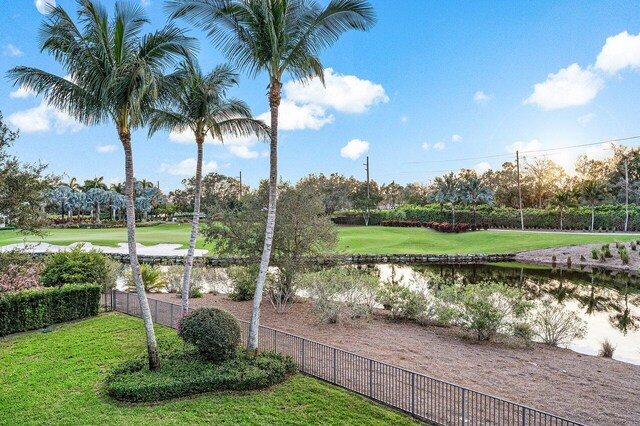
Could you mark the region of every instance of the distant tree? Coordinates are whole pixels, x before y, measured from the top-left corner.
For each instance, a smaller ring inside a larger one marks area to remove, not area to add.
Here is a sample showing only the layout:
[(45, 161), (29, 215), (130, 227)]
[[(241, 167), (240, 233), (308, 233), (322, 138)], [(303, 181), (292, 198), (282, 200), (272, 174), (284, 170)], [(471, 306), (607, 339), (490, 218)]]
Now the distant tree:
[(371, 179), (368, 187), (367, 182), (358, 182), (350, 195), (351, 205), (357, 210), (361, 211), (366, 225), (368, 226), (369, 222), (370, 211), (374, 211), (378, 209), (378, 206), (383, 199), (383, 197), (377, 183)]
[(403, 204), (424, 205), (427, 204), (428, 200), (429, 187), (427, 185), (419, 183), (410, 183), (405, 185), (401, 193), (400, 198), (400, 203)]
[(560, 230), (563, 230), (563, 225), (564, 213), (568, 208), (573, 207), (577, 204), (575, 194), (572, 190), (561, 190), (555, 194), (549, 201), (549, 206), (558, 211), (560, 215)]
[(109, 193), (104, 189), (100, 187), (93, 187), (85, 192), (86, 196), (86, 202), (88, 206), (90, 206), (91, 213), (91, 217), (100, 222), (101, 210), (101, 206), (108, 204), (109, 200)]
[(301, 188), (308, 188), (322, 195), (322, 200), (327, 214), (333, 214), (335, 211), (348, 209), (352, 207), (350, 196), (358, 186), (358, 181), (353, 177), (348, 178), (338, 173), (333, 173), (327, 177), (321, 173), (319, 175), (311, 174), (302, 178), (296, 183), (296, 187)]
[(87, 192), (92, 189), (96, 188), (98, 189), (107, 190), (108, 188), (106, 184), (104, 182), (104, 177), (100, 176), (102, 177), (95, 177), (92, 179), (86, 180), (84, 181), (84, 185), (82, 187), (83, 191)]
[(2, 113), (0, 110), (0, 215), (4, 215), (9, 224), (17, 227), (20, 231), (39, 233), (40, 228), (46, 223), (46, 217), (40, 212), (47, 202), (47, 195), (58, 179), (52, 175), (46, 175), (46, 166), (42, 164), (28, 164), (20, 162), (17, 158), (7, 153), (7, 149), (18, 139), (19, 133), (10, 129), (4, 122)]
[(450, 206), (451, 212), (451, 221), (452, 225), (455, 225), (455, 220), (456, 206), (464, 201), (464, 192), (460, 178), (453, 173), (449, 173), (440, 178), (435, 179), (432, 189), (431, 198), (436, 202), (442, 205), (447, 204)]
[(543, 208), (547, 200), (562, 187), (566, 178), (566, 174), (563, 168), (552, 160), (544, 158), (537, 158), (532, 162), (527, 162), (525, 166), (525, 171), (522, 184), (528, 187), (532, 196), (536, 203), (538, 208)]
[[(489, 170), (482, 174), (481, 179), (487, 186), (493, 190), (494, 194), (494, 200), (495, 204), (505, 207), (518, 208), (519, 204), (517, 181), (517, 173), (515, 165), (510, 162), (504, 162), (500, 170)], [(528, 196), (528, 191), (526, 187), (522, 187), (522, 192), (525, 206)]]
[(473, 218), (474, 224), (477, 224), (477, 206), (481, 204), (493, 204), (493, 192), (489, 187), (485, 186), (481, 179), (474, 176), (470, 176), (466, 178), (463, 178), (460, 185), (463, 196), (463, 202), (471, 205), (473, 210)]
[(380, 192), (383, 198), (382, 202), (391, 207), (391, 208), (395, 208), (399, 200), (401, 195), (404, 188), (400, 185), (393, 181), (389, 184), (383, 184), (380, 188)]
[(49, 201), (59, 209), (61, 216), (63, 220), (70, 209), (70, 200), (73, 194), (72, 188), (62, 185), (52, 189), (49, 193)]
[(606, 199), (608, 194), (606, 184), (596, 181), (585, 181), (580, 189), (580, 195), (583, 202), (591, 208), (591, 225), (590, 230), (594, 232), (595, 216), (595, 207), (600, 204)]

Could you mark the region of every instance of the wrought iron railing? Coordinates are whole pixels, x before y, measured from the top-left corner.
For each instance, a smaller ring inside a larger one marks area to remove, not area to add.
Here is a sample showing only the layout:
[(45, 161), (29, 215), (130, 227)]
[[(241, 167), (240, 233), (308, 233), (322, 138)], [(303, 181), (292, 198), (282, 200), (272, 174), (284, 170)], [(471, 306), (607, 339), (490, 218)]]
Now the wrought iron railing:
[[(512, 425), (523, 426), (583, 426), (583, 424), (532, 408), (418, 373), (268, 327), (261, 326), (259, 332), (259, 350), (274, 351), (291, 357), (296, 363), (300, 372), (323, 380), (365, 396), (373, 400), (402, 411), (416, 418), (432, 424), (458, 426)], [(151, 298), (149, 302), (153, 322), (175, 328), (180, 316), (180, 305)], [(136, 316), (141, 316), (137, 295), (114, 290), (108, 305), (114, 310)], [(249, 322), (240, 320), (244, 342), (248, 333)]]

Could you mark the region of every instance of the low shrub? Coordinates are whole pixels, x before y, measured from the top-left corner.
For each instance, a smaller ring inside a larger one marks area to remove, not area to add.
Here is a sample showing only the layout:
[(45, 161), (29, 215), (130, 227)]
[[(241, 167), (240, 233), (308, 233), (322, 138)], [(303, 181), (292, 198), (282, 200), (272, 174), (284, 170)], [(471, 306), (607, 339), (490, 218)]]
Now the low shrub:
[(232, 283), (232, 290), (229, 294), (229, 299), (236, 301), (245, 301), (253, 299), (256, 287), (256, 283), (259, 272), (259, 265), (253, 265), (251, 266), (233, 266), (228, 269), (228, 275)]
[(448, 301), (453, 311), (454, 322), (458, 325), (475, 333), (478, 340), (488, 340), (497, 333), (512, 334), (514, 324), (520, 323), (527, 313), (531, 305), (525, 298), (525, 294), (522, 290), (509, 287), (505, 284), (492, 282), (485, 282), (477, 284), (470, 284), (463, 287), (453, 286), (442, 290), (441, 294), (444, 300)]
[(41, 287), (40, 282), (40, 276), (43, 264), (39, 263), (27, 263), (22, 265), (8, 265), (0, 274), (0, 294), (4, 292), (19, 291), (29, 289), (33, 289)]
[(178, 322), (178, 335), (187, 343), (194, 345), (202, 356), (210, 361), (219, 362), (224, 361), (231, 358), (235, 355), (240, 344), (241, 334), (241, 328), (239, 322), (228, 312), (214, 308), (200, 308), (192, 311)]
[(575, 339), (583, 338), (586, 332), (586, 322), (573, 311), (568, 311), (558, 304), (548, 300), (544, 300), (536, 310), (534, 314), (531, 322), (534, 334), (538, 337), (541, 342), (553, 346), (568, 344)]
[(621, 257), (622, 264), (627, 265), (629, 262), (629, 254), (626, 250), (623, 250), (619, 251), (620, 259)]
[(45, 266), (41, 276), (41, 281), (43, 286), (48, 287), (61, 286), (67, 284), (75, 284), (94, 283), (100, 285), (104, 293), (108, 292), (115, 287), (116, 277), (117, 263), (97, 250), (84, 251), (81, 245), (71, 249), (47, 255), (44, 262)]
[(290, 374), (294, 372), (296, 367), (291, 358), (274, 353), (261, 353), (254, 357), (242, 354), (220, 363), (212, 363), (198, 356), (198, 352), (187, 351), (162, 356), (162, 367), (159, 371), (149, 372), (148, 367), (148, 359), (144, 357), (121, 364), (110, 371), (106, 378), (106, 389), (109, 396), (118, 400), (130, 402), (153, 402), (213, 391), (244, 391), (267, 388), (282, 381)]
[(0, 336), (20, 332), (42, 328), (59, 323), (97, 315), (100, 301), (100, 286), (93, 284), (72, 284), (59, 287), (28, 290), (0, 294)]
[(306, 274), (300, 279), (300, 286), (307, 291), (313, 302), (315, 312), (321, 321), (329, 323), (336, 323), (355, 318), (368, 316), (373, 309), (379, 284), (378, 278), (366, 270), (360, 270), (348, 267), (339, 267)]
[(596, 260), (599, 259), (600, 255), (600, 251), (598, 249), (594, 248), (593, 247), (591, 251), (592, 259)]
[(466, 223), (457, 223), (455, 226), (448, 222), (419, 221), (415, 220), (401, 220), (394, 219), (390, 220), (382, 220), (379, 225), (390, 227), (419, 227), (430, 228), (437, 231), (446, 233), (453, 232), (459, 233), (462, 232), (473, 231), (484, 228), (482, 225), (473, 225)]
[[(140, 265), (140, 271), (145, 292), (156, 292), (167, 287), (167, 283), (166, 276), (159, 267), (155, 267), (147, 263)], [(133, 278), (133, 274), (129, 271), (127, 278), (128, 283), (127, 287), (128, 291), (135, 291), (135, 283)]]
[(0, 251), (0, 273), (6, 272), (10, 266), (20, 266), (28, 264), (41, 263), (40, 261), (35, 259), (27, 253), (21, 250), (13, 249), (15, 250), (4, 251)]
[(614, 354), (616, 347), (616, 346), (611, 343), (608, 339), (605, 339), (601, 344), (601, 348), (599, 352), (599, 356), (601, 357), (608, 358), (612, 358)]

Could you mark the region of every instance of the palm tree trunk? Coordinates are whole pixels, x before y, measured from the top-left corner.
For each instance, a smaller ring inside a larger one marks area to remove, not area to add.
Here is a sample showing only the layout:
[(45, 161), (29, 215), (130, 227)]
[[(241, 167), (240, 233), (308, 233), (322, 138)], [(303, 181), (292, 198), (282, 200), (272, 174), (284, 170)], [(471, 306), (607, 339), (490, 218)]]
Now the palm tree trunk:
[(182, 311), (183, 316), (188, 313), (189, 305), (190, 283), (191, 275), (194, 259), (194, 255), (198, 229), (200, 213), (202, 174), (203, 152), (204, 135), (196, 135), (197, 151), (197, 162), (195, 179), (194, 210), (190, 239), (186, 260), (183, 278), (181, 299)]
[(560, 213), (560, 230), (563, 230), (563, 211), (561, 208)]
[(473, 205), (473, 216), (474, 226), (477, 226), (477, 207), (474, 203)]
[(259, 272), (254, 295), (252, 313), (248, 336), (247, 349), (250, 353), (257, 351), (258, 345), (258, 337), (260, 317), (260, 309), (264, 285), (269, 264), (273, 240), (276, 216), (277, 188), (277, 153), (278, 131), (278, 110), (281, 99), (281, 90), (282, 84), (278, 79), (272, 78), (270, 84), (269, 102), (270, 106), (271, 122), (269, 194), (268, 210), (264, 243)]
[(119, 134), (124, 150), (125, 155), (126, 209), (128, 244), (131, 270), (137, 293), (141, 312), (144, 322), (146, 334), (149, 363), (149, 369), (152, 371), (158, 370), (160, 366), (159, 354), (151, 314), (142, 279), (139, 262), (137, 256), (137, 250), (135, 236), (135, 220), (134, 197), (133, 178), (134, 180), (133, 161), (131, 142), (131, 136), (129, 130), (120, 130)]
[(595, 207), (592, 207), (592, 211), (591, 226), (591, 232), (595, 231), (594, 230), (595, 216)]

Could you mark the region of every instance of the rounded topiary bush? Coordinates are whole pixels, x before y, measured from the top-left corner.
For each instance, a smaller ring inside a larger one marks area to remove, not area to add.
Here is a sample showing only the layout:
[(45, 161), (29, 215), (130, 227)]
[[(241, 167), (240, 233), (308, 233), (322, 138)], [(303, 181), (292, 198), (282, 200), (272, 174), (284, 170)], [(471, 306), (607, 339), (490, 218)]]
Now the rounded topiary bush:
[(235, 356), (241, 339), (241, 328), (239, 322), (229, 313), (223, 310), (212, 308), (200, 308), (193, 311), (179, 320), (178, 335), (187, 343), (193, 344), (201, 355), (207, 359), (216, 362), (220, 362), (231, 358)]

